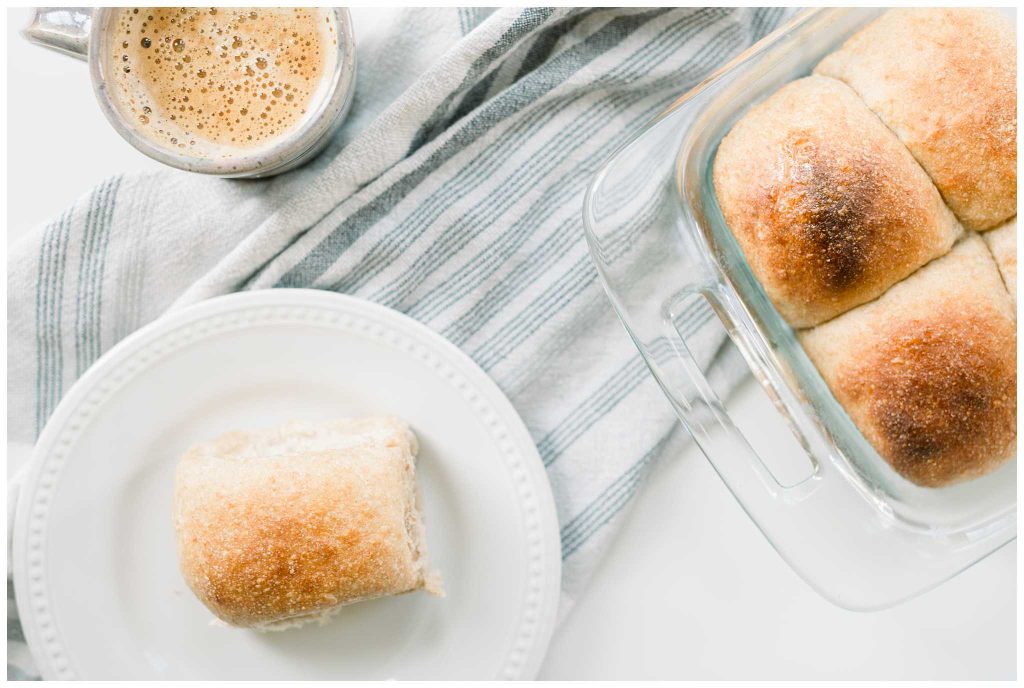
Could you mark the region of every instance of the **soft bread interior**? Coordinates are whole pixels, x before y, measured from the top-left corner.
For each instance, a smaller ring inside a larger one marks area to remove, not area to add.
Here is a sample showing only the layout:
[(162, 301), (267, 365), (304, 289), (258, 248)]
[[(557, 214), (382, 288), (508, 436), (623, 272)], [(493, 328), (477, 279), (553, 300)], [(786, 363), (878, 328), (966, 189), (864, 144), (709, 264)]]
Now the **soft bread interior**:
[(982, 235), (998, 266), (1012, 302), (1016, 305), (1016, 274), (1017, 260), (1016, 256), (1017, 228), (1016, 218), (1001, 227), (987, 232)]

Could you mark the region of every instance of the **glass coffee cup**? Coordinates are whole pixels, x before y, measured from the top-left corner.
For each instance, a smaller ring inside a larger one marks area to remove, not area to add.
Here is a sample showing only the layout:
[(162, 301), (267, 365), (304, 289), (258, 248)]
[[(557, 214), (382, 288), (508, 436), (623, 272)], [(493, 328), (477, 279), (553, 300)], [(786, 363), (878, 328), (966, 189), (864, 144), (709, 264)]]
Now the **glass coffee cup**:
[(88, 62), (94, 92), (106, 118), (124, 139), (151, 158), (183, 170), (224, 177), (266, 177), (301, 166), (324, 148), (348, 112), (355, 85), (355, 53), (350, 14), (346, 8), (228, 8), (38, 8), (24, 34), (29, 40)]

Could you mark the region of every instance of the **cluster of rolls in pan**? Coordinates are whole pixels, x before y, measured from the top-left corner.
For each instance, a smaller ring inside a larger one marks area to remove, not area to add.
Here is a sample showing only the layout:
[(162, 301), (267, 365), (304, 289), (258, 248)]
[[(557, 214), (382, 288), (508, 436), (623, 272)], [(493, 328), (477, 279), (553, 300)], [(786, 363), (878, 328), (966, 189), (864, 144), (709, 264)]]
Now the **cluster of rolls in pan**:
[(804, 349), (854, 423), (882, 457), (901, 475), (920, 486), (938, 487), (980, 476), (1015, 456), (1016, 437), (1016, 36), (1011, 22), (994, 9), (896, 9), (883, 14), (823, 59), (809, 76), (789, 83), (748, 112), (721, 142), (714, 165), (714, 185), (721, 209), (753, 272), (781, 315), (796, 329)]

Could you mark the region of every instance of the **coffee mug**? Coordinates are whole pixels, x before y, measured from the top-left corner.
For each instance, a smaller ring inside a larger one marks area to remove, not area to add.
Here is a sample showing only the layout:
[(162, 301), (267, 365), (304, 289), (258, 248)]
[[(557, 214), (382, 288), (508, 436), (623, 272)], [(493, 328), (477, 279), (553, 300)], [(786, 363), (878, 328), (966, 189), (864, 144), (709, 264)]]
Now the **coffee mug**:
[[(88, 62), (93, 89), (104, 114), (116, 131), (136, 149), (163, 163), (184, 170), (224, 177), (262, 177), (275, 175), (302, 165), (322, 150), (345, 117), (352, 101), (355, 81), (355, 49), (348, 9), (254, 8), (249, 18), (234, 8), (219, 9), (233, 21), (264, 22), (275, 37), (266, 40), (275, 47), (288, 41), (291, 52), (269, 66), (264, 52), (246, 52), (250, 36), (233, 36), (217, 27), (219, 47), (211, 43), (188, 45), (172, 31), (160, 31), (157, 27), (204, 33), (195, 27), (209, 23), (212, 35), (216, 17), (197, 14), (195, 9), (152, 8), (148, 17), (149, 36), (146, 32), (147, 13), (130, 8), (37, 8), (24, 36), (31, 41)], [(311, 41), (296, 31), (284, 42), (280, 19), (259, 13), (294, 11), (295, 26), (323, 18), (314, 47), (300, 53)], [(225, 63), (240, 77), (235, 81), (207, 79), (201, 63)], [(128, 76), (141, 83), (149, 79), (158, 95), (146, 92), (146, 104), (131, 91)], [(136, 78), (129, 72), (144, 59), (147, 76)], [(151, 65), (162, 60), (167, 64), (159, 70)], [(216, 16), (218, 7), (204, 11)], [(173, 59), (177, 73), (167, 67)]]

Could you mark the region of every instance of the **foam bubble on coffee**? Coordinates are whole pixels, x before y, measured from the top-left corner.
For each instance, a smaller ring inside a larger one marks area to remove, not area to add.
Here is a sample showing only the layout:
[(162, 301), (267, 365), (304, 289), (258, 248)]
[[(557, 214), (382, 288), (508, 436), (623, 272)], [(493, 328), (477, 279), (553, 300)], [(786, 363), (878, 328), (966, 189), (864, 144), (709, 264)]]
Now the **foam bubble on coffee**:
[(108, 82), (119, 110), (147, 138), (159, 146), (184, 154), (205, 157), (230, 157), (266, 147), (297, 126), (318, 102), (334, 69), (337, 41), (336, 26), (330, 10), (311, 8), (122, 8), (113, 19), (116, 30), (109, 43)]

